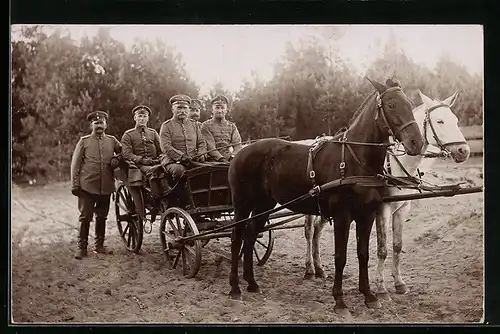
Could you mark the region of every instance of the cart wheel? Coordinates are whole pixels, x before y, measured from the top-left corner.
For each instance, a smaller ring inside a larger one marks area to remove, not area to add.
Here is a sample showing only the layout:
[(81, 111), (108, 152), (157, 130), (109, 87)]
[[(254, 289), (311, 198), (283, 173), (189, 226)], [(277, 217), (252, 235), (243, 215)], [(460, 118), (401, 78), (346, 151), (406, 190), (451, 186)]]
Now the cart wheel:
[(197, 273), (201, 265), (201, 250), (202, 244), (201, 240), (190, 240), (183, 244), (175, 244), (176, 238), (190, 236), (199, 234), (197, 227), (192, 218), (186, 211), (176, 207), (172, 207), (167, 209), (162, 219), (160, 227), (160, 239), (165, 256), (168, 264), (171, 269), (175, 269), (182, 266), (182, 272), (183, 276), (190, 278), (194, 277)]
[(115, 211), (118, 230), (127, 250), (131, 252), (138, 253), (142, 245), (143, 235), (143, 223), (141, 219), (136, 213), (134, 204), (130, 192), (126, 186), (122, 183), (117, 190), (115, 200)]
[[(253, 253), (255, 257), (257, 265), (262, 266), (267, 262), (272, 252), (274, 244), (274, 234), (273, 229), (262, 233), (262, 237), (257, 237), (256, 241), (254, 245)], [(239, 253), (240, 259), (243, 255), (243, 246)], [(269, 220), (266, 224), (269, 224)]]

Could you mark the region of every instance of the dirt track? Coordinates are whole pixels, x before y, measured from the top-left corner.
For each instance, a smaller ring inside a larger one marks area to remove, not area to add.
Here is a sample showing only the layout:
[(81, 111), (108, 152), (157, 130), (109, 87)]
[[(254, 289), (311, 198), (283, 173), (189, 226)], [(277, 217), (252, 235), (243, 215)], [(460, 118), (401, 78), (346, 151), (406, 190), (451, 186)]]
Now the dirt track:
[[(211, 241), (204, 250), (201, 270), (194, 279), (185, 279), (178, 273), (168, 270), (161, 255), (157, 221), (150, 236), (146, 233), (141, 255), (129, 254), (121, 244), (112, 211), (108, 219), (106, 245), (115, 252), (111, 255), (92, 255), (82, 261), (72, 259), (76, 248), (77, 218), (76, 198), (70, 194), (68, 184), (62, 183), (42, 187), (12, 188), (12, 306), (14, 322), (74, 322), (223, 323), (334, 323), (348, 321), (333, 313), (333, 227), (326, 226), (322, 240), (322, 258), (329, 278), (303, 281), (305, 242), (302, 229), (277, 230), (274, 251), (265, 266), (256, 268), (256, 277), (263, 294), (248, 294), (242, 284), (244, 302), (231, 301), (227, 296), (230, 263), (221, 255), (229, 252), (229, 239)], [(379, 323), (479, 322), (483, 314), (483, 193), (414, 201), (413, 208), (404, 228), (402, 273), (410, 291), (405, 295), (396, 295), (390, 274), (391, 256), (389, 251), (386, 272), (391, 300), (382, 300), (382, 309), (366, 309), (363, 296), (358, 291), (358, 276), (354, 224), (351, 230), (346, 271), (349, 275), (344, 282), (345, 299), (354, 317), (348, 322)], [(463, 182), (473, 185), (482, 185), (482, 166), (472, 161), (464, 165), (440, 164), (425, 175), (424, 179), (437, 184)], [(375, 286), (376, 243), (374, 227), (372, 234), (369, 272), (373, 290)], [(94, 241), (92, 231), (89, 241)]]

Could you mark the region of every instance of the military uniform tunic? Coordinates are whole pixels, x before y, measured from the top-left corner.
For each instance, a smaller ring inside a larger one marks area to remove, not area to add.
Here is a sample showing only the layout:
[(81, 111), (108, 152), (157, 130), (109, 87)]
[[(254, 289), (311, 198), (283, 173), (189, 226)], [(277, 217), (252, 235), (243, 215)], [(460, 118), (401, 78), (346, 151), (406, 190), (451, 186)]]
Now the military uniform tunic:
[(161, 152), (159, 135), (154, 129), (146, 127), (137, 127), (128, 130), (123, 134), (121, 142), (123, 148), (122, 155), (125, 160), (132, 161), (138, 165), (141, 158), (146, 158), (157, 159)]
[(229, 158), (231, 154), (230, 150), (228, 146), (232, 144), (234, 149), (233, 154), (236, 154), (242, 147), (240, 134), (235, 124), (224, 119), (219, 123), (212, 118), (202, 123), (202, 134), (206, 141), (208, 154), (217, 161), (220, 157)]
[(90, 194), (99, 195), (108, 195), (115, 191), (115, 186), (113, 172), (110, 167), (111, 158), (117, 153), (121, 153), (121, 143), (113, 136), (106, 134), (98, 135), (92, 134), (80, 138), (73, 153), (71, 165), (71, 175), (72, 183), (74, 188), (80, 188)]
[(160, 142), (161, 150), (165, 155), (165, 163), (170, 163), (179, 161), (184, 153), (189, 159), (201, 154), (206, 153), (206, 144), (200, 129), (195, 121), (188, 119), (182, 121), (172, 118), (163, 123), (160, 129)]

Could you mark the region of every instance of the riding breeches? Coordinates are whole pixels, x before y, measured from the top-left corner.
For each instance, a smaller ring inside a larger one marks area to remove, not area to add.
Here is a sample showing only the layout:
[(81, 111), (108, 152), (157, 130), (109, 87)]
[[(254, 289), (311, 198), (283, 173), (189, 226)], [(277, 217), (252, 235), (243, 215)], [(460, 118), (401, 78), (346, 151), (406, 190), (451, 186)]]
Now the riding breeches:
[(172, 176), (174, 182), (177, 182), (181, 177), (186, 170), (186, 169), (182, 164), (176, 163), (170, 163), (165, 166), (166, 171)]
[(106, 220), (109, 211), (110, 201), (110, 194), (106, 195), (100, 195), (92, 194), (82, 190), (78, 199), (78, 207), (80, 212), (79, 221), (83, 221), (90, 222), (92, 219), (95, 212), (96, 220)]

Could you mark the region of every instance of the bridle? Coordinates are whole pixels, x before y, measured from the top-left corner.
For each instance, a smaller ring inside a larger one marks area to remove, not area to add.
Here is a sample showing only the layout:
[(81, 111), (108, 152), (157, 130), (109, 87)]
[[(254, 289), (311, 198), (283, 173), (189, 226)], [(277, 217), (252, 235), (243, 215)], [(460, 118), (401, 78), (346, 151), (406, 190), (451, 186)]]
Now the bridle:
[[(447, 105), (442, 103), (437, 105), (430, 108), (426, 109), (425, 116), (423, 124), (423, 130), (424, 134), (423, 135), (425, 142), (426, 146), (430, 145), (427, 134), (428, 134), (427, 129), (427, 125), (428, 123), (432, 133), (433, 137), (438, 147), (441, 151), (440, 155), (444, 154), (449, 156), (450, 152), (447, 147), (454, 145), (466, 144), (466, 141), (457, 141), (445, 143), (440, 139), (436, 132), (435, 128), (431, 119), (430, 114), (432, 111), (441, 107), (451, 108)], [(428, 156), (425, 153), (424, 156)]]
[[(401, 87), (390, 87), (381, 94), (377, 93), (376, 99), (377, 107), (377, 114), (375, 120), (379, 127), (385, 128), (390, 136), (397, 140), (397, 136), (402, 130), (411, 125), (417, 123), (414, 119), (407, 122), (403, 124), (394, 130), (388, 121), (385, 109), (383, 107), (382, 98), (387, 92), (396, 91), (402, 91)], [(380, 117), (383, 121), (382, 126), (379, 122)]]

